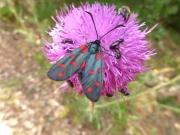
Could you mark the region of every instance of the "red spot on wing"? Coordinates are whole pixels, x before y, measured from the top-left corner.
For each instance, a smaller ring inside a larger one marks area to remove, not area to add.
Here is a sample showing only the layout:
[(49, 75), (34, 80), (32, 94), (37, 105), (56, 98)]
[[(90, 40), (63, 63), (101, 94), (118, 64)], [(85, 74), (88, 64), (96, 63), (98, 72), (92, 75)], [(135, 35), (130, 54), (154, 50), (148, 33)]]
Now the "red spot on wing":
[(59, 77), (63, 77), (64, 75), (64, 73), (63, 72), (59, 72), (58, 75)]
[(98, 87), (99, 85), (100, 87), (100, 83), (96, 81), (95, 80), (94, 85)]
[(90, 69), (89, 74), (93, 75), (95, 73), (93, 72), (95, 71), (91, 70)]
[(82, 53), (86, 53), (88, 49), (87, 45), (86, 47), (81, 50)]
[(95, 58), (97, 60), (99, 60), (100, 56), (100, 53), (96, 53)]
[(72, 59), (74, 56), (74, 54), (71, 53), (70, 56)]
[(86, 44), (83, 45), (78, 48), (84, 49), (83, 48), (87, 46)]
[(77, 65), (76, 61), (72, 61), (71, 63), (74, 67), (75, 66)]
[(65, 65), (64, 63), (60, 63), (59, 65), (62, 69)]
[(83, 62), (80, 67), (80, 68), (84, 68), (85, 69), (86, 68), (86, 64), (88, 63), (84, 62)]
[(101, 52), (100, 54), (102, 59), (104, 57), (104, 53)]
[(87, 90), (88, 92), (92, 92), (93, 90), (93, 88), (92, 87), (88, 87)]
[(101, 68), (98, 68), (98, 71), (99, 73), (102, 72)]

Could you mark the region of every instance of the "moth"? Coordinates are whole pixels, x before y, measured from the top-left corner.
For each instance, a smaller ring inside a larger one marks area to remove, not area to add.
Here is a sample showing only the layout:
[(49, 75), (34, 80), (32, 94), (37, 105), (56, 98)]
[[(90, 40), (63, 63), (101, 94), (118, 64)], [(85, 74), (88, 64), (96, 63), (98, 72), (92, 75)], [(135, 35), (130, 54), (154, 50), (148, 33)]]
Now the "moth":
[[(104, 52), (108, 54), (108, 53), (102, 50), (102, 48), (100, 40), (106, 35), (112, 31), (120, 27), (124, 27), (124, 25), (120, 24), (115, 27), (107, 32), (102, 36), (99, 39), (98, 36), (96, 26), (93, 17), (91, 13), (86, 11), (90, 16), (94, 25), (94, 26), (96, 33), (97, 38), (95, 41), (89, 42), (79, 47), (65, 56), (61, 59), (55, 64), (51, 67), (47, 74), (50, 79), (57, 81), (62, 81), (67, 80), (68, 84), (73, 87), (73, 83), (72, 82), (68, 80), (70, 78), (77, 73), (78, 74), (78, 78), (82, 86), (83, 91), (88, 99), (92, 101), (93, 102), (97, 102), (99, 99), (101, 94), (103, 83), (103, 67), (104, 69), (103, 62), (103, 54)], [(70, 39), (66, 39), (61, 42), (68, 43), (74, 43)], [(114, 57), (118, 58), (115, 56), (114, 56)]]

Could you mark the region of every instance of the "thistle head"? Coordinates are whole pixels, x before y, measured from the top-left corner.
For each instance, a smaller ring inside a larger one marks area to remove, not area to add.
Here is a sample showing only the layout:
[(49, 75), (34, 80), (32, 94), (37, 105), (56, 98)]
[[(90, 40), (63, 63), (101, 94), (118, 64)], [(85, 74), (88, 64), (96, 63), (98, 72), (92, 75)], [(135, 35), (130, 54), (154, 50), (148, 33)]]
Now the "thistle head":
[[(129, 20), (124, 20), (123, 16), (117, 13), (115, 5), (101, 4), (97, 2), (91, 5), (88, 3), (80, 5), (82, 6), (76, 7), (73, 4), (69, 7), (65, 6), (67, 11), (63, 11), (62, 8), (57, 12), (56, 17), (52, 17), (56, 24), (48, 33), (52, 37), (52, 42), (44, 41), (45, 46), (42, 49), (47, 59), (53, 64), (75, 49), (84, 44), (94, 41), (99, 43), (101, 47), (105, 49), (108, 54), (104, 53), (103, 60), (104, 64), (103, 73), (103, 86), (101, 96), (111, 95), (116, 96), (116, 92), (118, 92), (122, 89), (125, 89), (128, 93), (127, 85), (132, 81), (134, 81), (136, 76), (142, 72), (150, 69), (146, 67), (142, 64), (150, 59), (148, 58), (153, 55), (153, 50), (150, 50), (150, 43), (146, 37), (152, 30), (155, 26), (149, 30), (147, 28), (144, 30), (139, 29), (146, 24), (144, 23), (139, 24), (137, 20), (138, 14), (132, 13), (128, 19)], [(73, 83), (76, 93), (84, 95), (81, 84), (79, 82), (77, 74), (68, 79)], [(117, 59), (113, 57), (114, 53), (110, 48), (110, 45), (121, 39), (124, 41), (117, 46), (121, 54), (121, 58)], [(93, 16), (95, 26), (96, 24), (96, 30), (93, 24), (92, 19), (86, 12), (86, 11), (90, 12)], [(69, 89), (67, 84), (65, 81), (61, 88)], [(123, 25), (125, 27), (119, 27), (115, 29), (107, 34), (106, 33), (114, 28), (119, 25)], [(68, 42), (64, 43), (65, 39), (69, 39), (73, 42)], [(103, 37), (102, 39), (97, 39), (97, 37)]]

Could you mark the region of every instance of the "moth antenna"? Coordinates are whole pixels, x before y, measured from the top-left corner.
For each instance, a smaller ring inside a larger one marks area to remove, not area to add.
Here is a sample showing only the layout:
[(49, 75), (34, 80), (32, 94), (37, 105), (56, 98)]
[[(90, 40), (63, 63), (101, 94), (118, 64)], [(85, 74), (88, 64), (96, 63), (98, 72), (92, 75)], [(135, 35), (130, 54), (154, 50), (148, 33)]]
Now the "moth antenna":
[(93, 17), (91, 13), (87, 11), (84, 11), (90, 15), (93, 22), (96, 33), (97, 37), (98, 40), (98, 36), (96, 27)]
[[(126, 27), (124, 25), (120, 24), (118, 25), (106, 33), (102, 36), (101, 37), (99, 40), (100, 40), (106, 35), (112, 31), (118, 28), (119, 27)], [(96, 27), (93, 17), (91, 13), (87, 11), (84, 11), (90, 15), (93, 22), (96, 33), (97, 37), (98, 40), (98, 36)]]
[(119, 27), (125, 27), (125, 26), (121, 24), (119, 25), (118, 25), (106, 33), (102, 36), (101, 37), (99, 40), (100, 40), (106, 35), (112, 31), (118, 28)]

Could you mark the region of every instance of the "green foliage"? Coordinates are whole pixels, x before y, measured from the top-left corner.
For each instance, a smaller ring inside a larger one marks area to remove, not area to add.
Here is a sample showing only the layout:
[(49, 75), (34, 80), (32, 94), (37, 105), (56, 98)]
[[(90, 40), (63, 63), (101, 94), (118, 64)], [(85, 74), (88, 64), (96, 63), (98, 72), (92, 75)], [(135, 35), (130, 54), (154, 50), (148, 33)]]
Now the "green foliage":
[(157, 34), (152, 38), (156, 38), (160, 39), (163, 36), (165, 31), (163, 27), (160, 25), (169, 25), (173, 24), (174, 26), (174, 28), (179, 28), (180, 18), (178, 17), (177, 17), (180, 12), (180, 1), (176, 0), (162, 0), (164, 1), (151, 0), (145, 1), (139, 0), (135, 1), (126, 1), (126, 5), (128, 5), (132, 11), (132, 12), (136, 12), (139, 14), (139, 18), (140, 22), (144, 22), (145, 21), (148, 26), (151, 27), (155, 24), (157, 23), (161, 24), (152, 32)]
[[(104, 117), (110, 121), (114, 125), (110, 131), (110, 132), (118, 133), (120, 128), (122, 131), (126, 128), (126, 124), (127, 124), (130, 118), (129, 119), (128, 109), (129, 111), (129, 106), (132, 106), (130, 105), (126, 105), (125, 102), (121, 102), (117, 104), (110, 106), (107, 103), (107, 106), (104, 102), (100, 101), (99, 101), (97, 106), (96, 103), (93, 112), (92, 111), (91, 103), (85, 98), (87, 97), (81, 97), (77, 99), (79, 100), (73, 101), (71, 102), (68, 107), (69, 107), (71, 111), (74, 110), (75, 110), (74, 118), (74, 122), (76, 122), (76, 123), (81, 121), (82, 122), (85, 124), (90, 123), (92, 123), (93, 127), (94, 128), (99, 129), (102, 127), (101, 123), (103, 123), (104, 119)], [(71, 96), (67, 98), (73, 100), (74, 100)], [(115, 98), (111, 98), (112, 100), (116, 100)], [(91, 104), (88, 106), (89, 102)]]
[(178, 97), (174, 96), (171, 96), (164, 98), (161, 100), (159, 100), (159, 103), (171, 106), (173, 107), (180, 108), (180, 104), (179, 104), (175, 101), (178, 101)]
[(10, 19), (13, 15), (13, 14), (7, 6), (3, 6), (5, 7), (0, 8), (0, 14), (1, 12), (0, 17), (1, 18), (3, 19), (1, 20), (6, 20), (6, 21)]
[(155, 127), (153, 127), (150, 132), (150, 135), (157, 135), (157, 128)]

